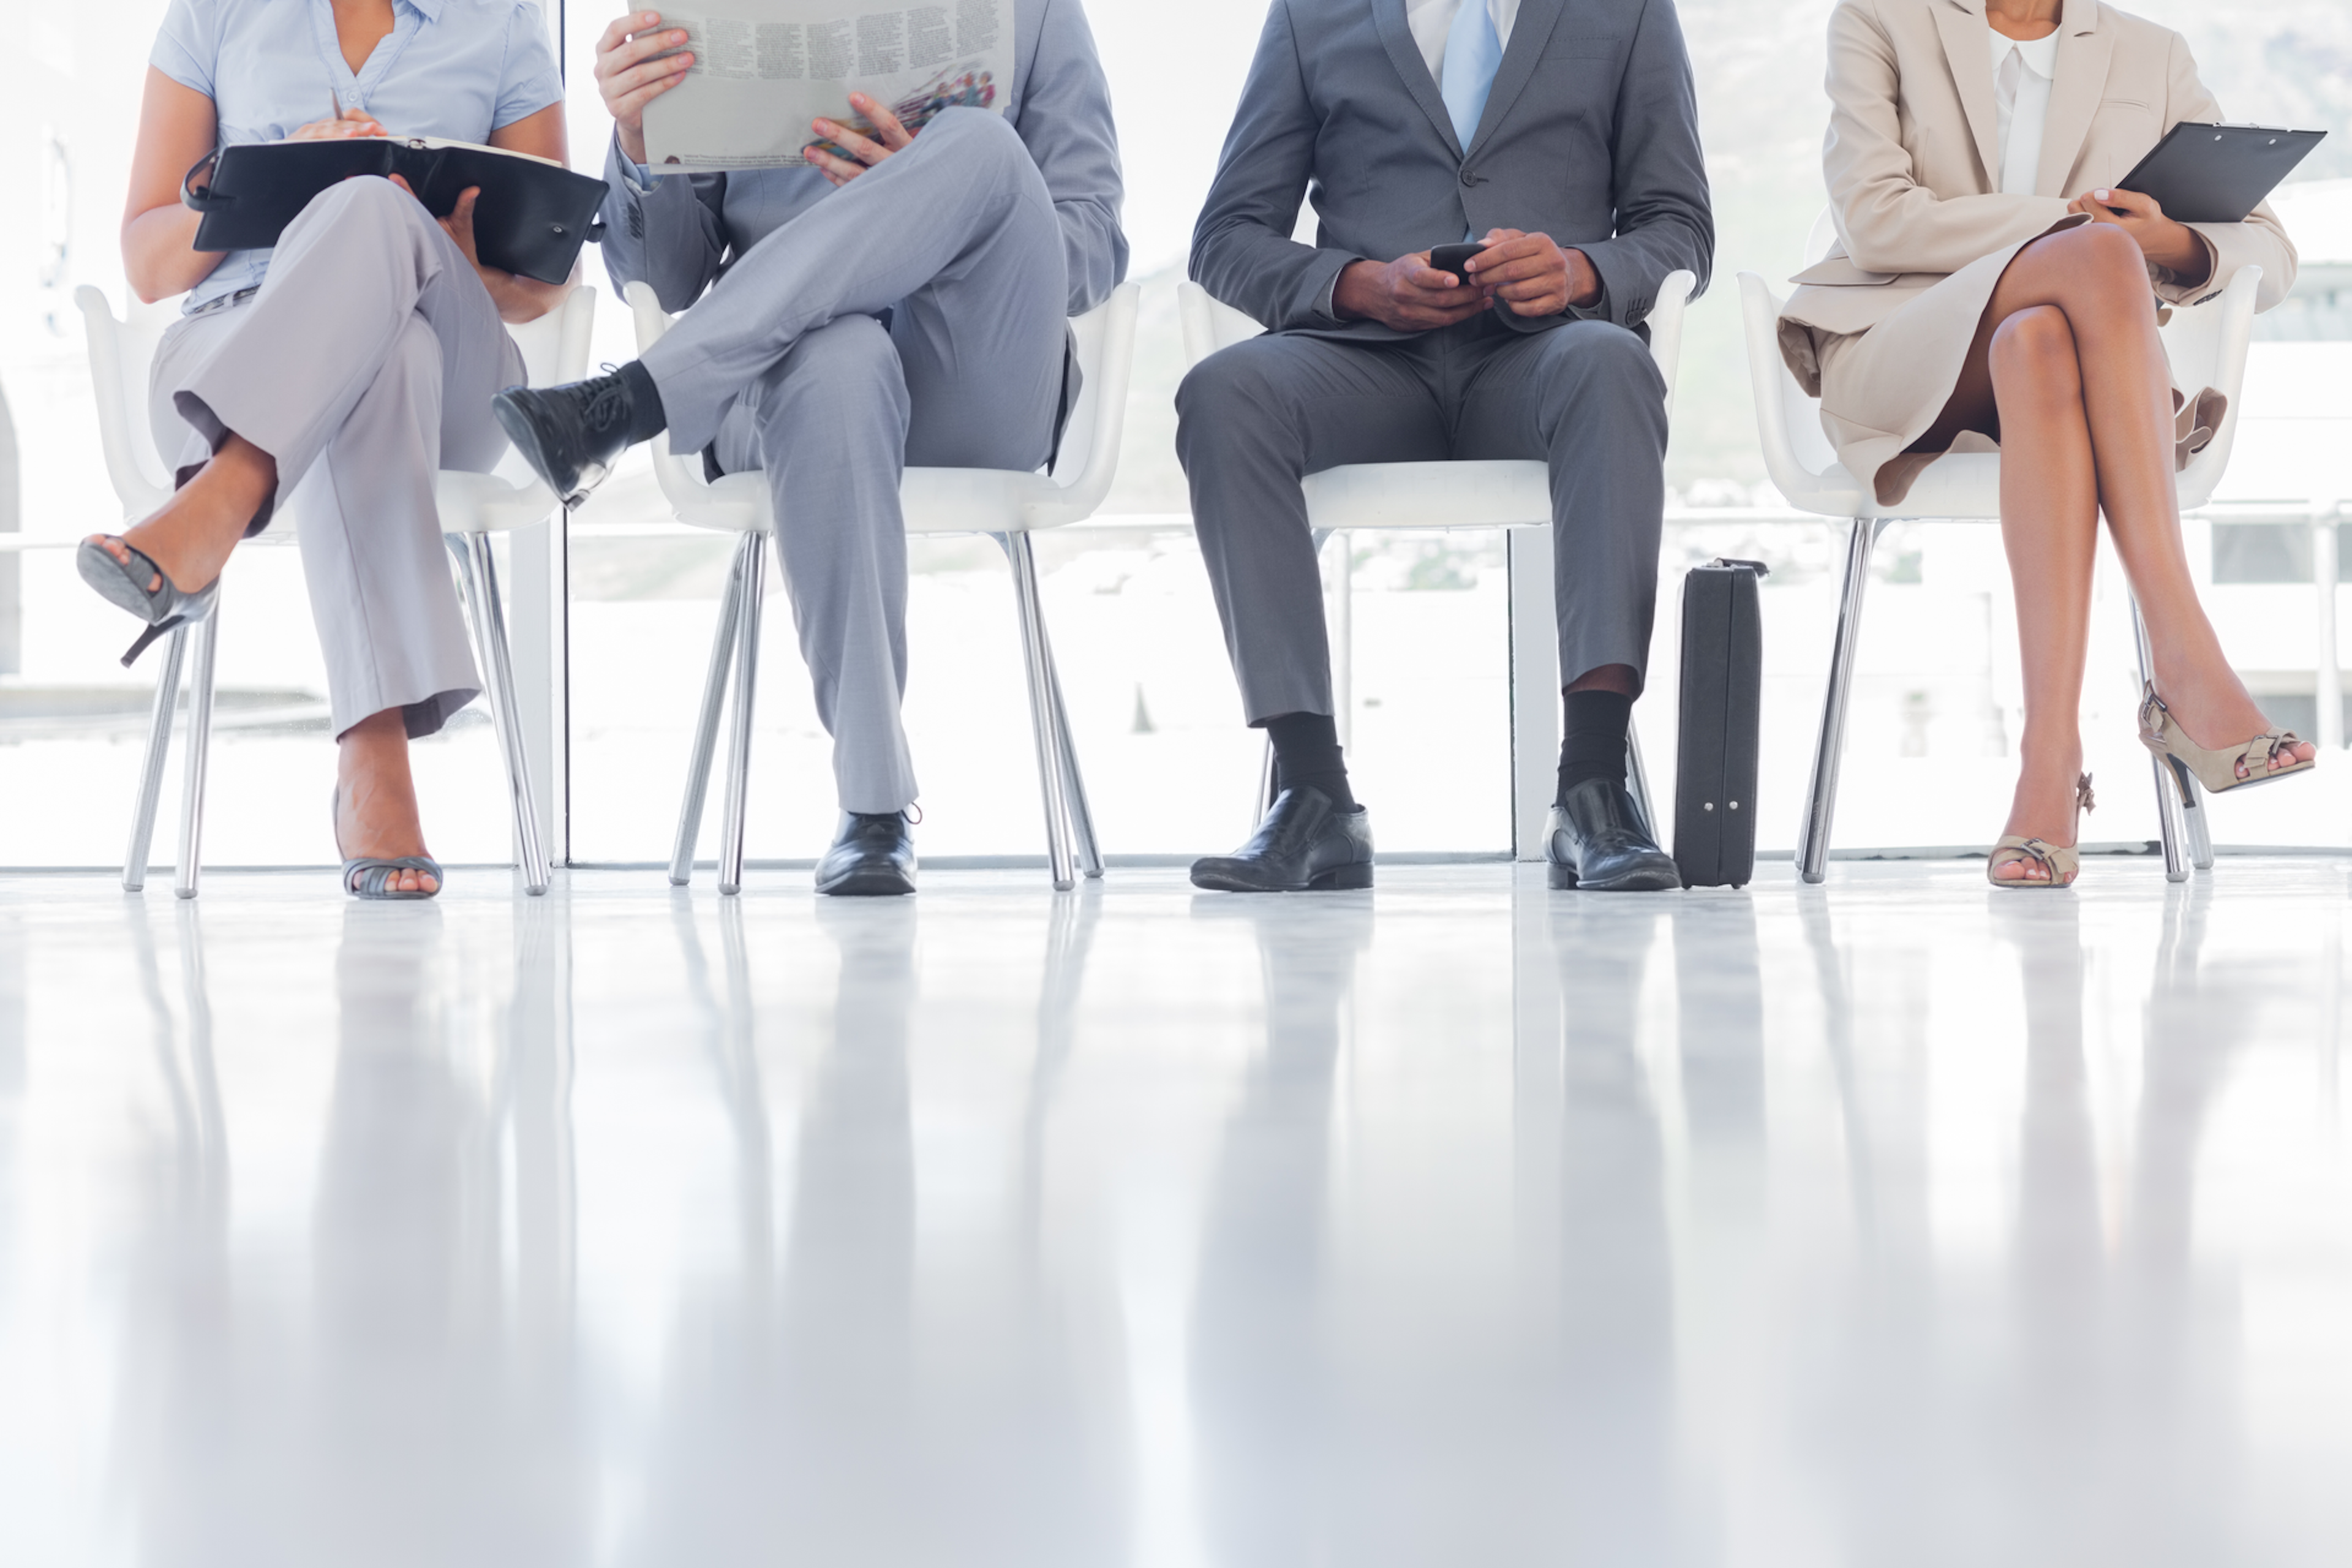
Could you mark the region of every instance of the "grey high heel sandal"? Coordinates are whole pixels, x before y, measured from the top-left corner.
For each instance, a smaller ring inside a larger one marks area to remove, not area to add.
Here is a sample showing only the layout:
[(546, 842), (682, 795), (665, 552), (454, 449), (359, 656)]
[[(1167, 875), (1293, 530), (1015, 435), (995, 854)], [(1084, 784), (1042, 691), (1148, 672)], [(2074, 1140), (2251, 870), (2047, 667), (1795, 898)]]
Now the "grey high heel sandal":
[[(149, 624), (146, 629), (120, 660), (124, 668), (130, 668), (150, 645), (172, 630), (209, 618), (216, 606), (220, 579), (194, 592), (180, 590), (149, 557), (116, 536), (108, 536), (129, 552), (130, 562), (121, 562), (95, 540), (84, 540), (76, 553), (79, 574), (100, 595)], [(147, 585), (152, 579), (158, 585), (151, 590)]]
[[(427, 856), (409, 856), (388, 858), (360, 858), (344, 859), (341, 875), (347, 893), (362, 900), (414, 901), (434, 899), (447, 880), (439, 865)], [(437, 886), (431, 891), (409, 891), (391, 889), (390, 884), (402, 871), (417, 870), (432, 877)], [(338, 784), (331, 796), (331, 820), (340, 853), (340, 810), (341, 790)]]

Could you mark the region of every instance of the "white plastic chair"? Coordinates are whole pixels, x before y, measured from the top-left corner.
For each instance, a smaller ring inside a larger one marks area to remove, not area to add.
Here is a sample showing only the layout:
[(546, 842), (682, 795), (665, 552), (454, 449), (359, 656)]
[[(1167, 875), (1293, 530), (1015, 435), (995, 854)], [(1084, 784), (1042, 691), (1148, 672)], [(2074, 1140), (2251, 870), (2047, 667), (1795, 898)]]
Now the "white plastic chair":
[[(1800, 875), (1807, 884), (1823, 881), (1863, 607), (1873, 546), (1887, 522), (1920, 520), (1999, 520), (2000, 458), (1995, 453), (1966, 453), (1945, 456), (1924, 470), (1898, 506), (1884, 507), (1837, 459), (1821, 423), (1819, 400), (1807, 396), (1780, 356), (1776, 330), (1785, 301), (1755, 272), (1739, 274), (1748, 363), (1762, 449), (1770, 479), (1791, 506), (1807, 513), (1851, 520), (1836, 635), (1797, 856)], [(2179, 476), (2179, 504), (2184, 510), (2206, 504), (2222, 479), (2234, 440), (2261, 268), (2247, 265), (2233, 276), (2219, 296), (2195, 307), (2175, 307), (2162, 334), (2176, 382), (2185, 388), (2215, 387), (2230, 405), (2213, 440)], [(2185, 766), (2170, 767), (2177, 788), (2168, 788), (2166, 760), (2151, 757), (2168, 879), (2179, 882), (2213, 864), (2210, 835), (2198, 785)], [(1825, 210), (1808, 244), (1807, 265), (1824, 255), (1835, 231)], [(2142, 677), (2149, 676), (2148, 643), (2135, 604), (2134, 617)]]
[[(1347, 465), (1307, 475), (1302, 486), (1318, 552), (1333, 533), (1353, 531), (1549, 527), (1552, 521), (1548, 464), (1538, 460), (1470, 460)], [(1180, 285), (1180, 310), (1189, 368), (1220, 350), (1263, 334), (1261, 323), (1189, 280)], [(1664, 379), (1666, 412), (1672, 416), (1686, 304), (1696, 284), (1695, 273), (1679, 269), (1664, 279), (1649, 317), (1650, 351)], [(1352, 617), (1344, 574), (1330, 639), (1335, 687), (1345, 739), (1352, 659)], [(1628, 784), (1654, 833), (1656, 825), (1636, 737), (1628, 728)], [(1269, 742), (1255, 809), (1261, 814), (1272, 802), (1273, 752)]]
[[(1061, 440), (1059, 474), (974, 468), (908, 468), (903, 473), (900, 502), (909, 534), (985, 533), (1000, 543), (1011, 565), (1037, 751), (1052, 880), (1058, 890), (1104, 871), (1048, 640), (1029, 534), (1087, 521), (1098, 509), (1113, 483), (1122, 437), (1140, 286), (1119, 287), (1103, 305), (1071, 321), (1084, 384)], [(674, 453), (666, 436), (653, 443), (657, 482), (679, 522), (740, 536), (723, 594), (669, 872), (673, 886), (688, 886), (731, 671), (734, 697), (719, 874), (720, 893), (733, 896), (740, 889), (766, 548), (774, 530), (772, 493), (764, 473), (754, 469), (706, 481), (698, 453)], [(673, 324), (647, 284), (635, 281), (626, 289), (641, 355)]]
[[(533, 799), (489, 535), (535, 525), (558, 509), (554, 496), (511, 451), (496, 474), (442, 472), (436, 481), (436, 502), (504, 758), (514, 823), (528, 891), (541, 896), (549, 884), (549, 865)], [(220, 609), (205, 622), (177, 628), (165, 639), (123, 878), (126, 891), (142, 890), (184, 670), (193, 643), (194, 666), (188, 683), (189, 721), (175, 890), (184, 900), (197, 896), (200, 876), (202, 823)], [(85, 285), (75, 295), (84, 321), (107, 469), (129, 524), (158, 510), (171, 494), (170, 468), (153, 442), (145, 407), (150, 368), (166, 317), (130, 323), (117, 317), (101, 291)], [(534, 384), (577, 380), (585, 371), (594, 305), (594, 289), (576, 287), (560, 309), (534, 322), (510, 328)]]

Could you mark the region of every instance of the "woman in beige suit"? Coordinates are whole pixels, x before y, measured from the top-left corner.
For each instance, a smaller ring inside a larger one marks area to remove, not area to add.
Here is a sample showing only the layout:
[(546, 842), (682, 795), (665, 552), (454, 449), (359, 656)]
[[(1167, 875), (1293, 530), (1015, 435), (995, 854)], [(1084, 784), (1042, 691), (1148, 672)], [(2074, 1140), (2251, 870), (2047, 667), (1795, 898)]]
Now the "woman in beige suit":
[(2173, 388), (2158, 332), (2159, 307), (2210, 298), (2247, 263), (2261, 266), (2260, 309), (2284, 299), (2294, 278), (2295, 252), (2266, 205), (2238, 224), (2179, 224), (2146, 196), (2111, 187), (2177, 122), (2221, 120), (2180, 37), (2095, 0), (1840, 0), (1829, 26), (1831, 124), (1824, 158), (1839, 245), (1800, 278), (1779, 330), (1790, 368), (1822, 400), (1824, 426), (1845, 466), (1891, 506), (1946, 452), (2000, 449), (2002, 533), (2015, 584), (2025, 687), (2021, 766), (2006, 831), (1988, 867), (1996, 886), (2053, 888), (2074, 878), (2077, 810), (2091, 804), (2078, 724), (2097, 521), (2103, 510), (2148, 628), (2155, 678), (2141, 710), (2142, 742), (2189, 763), (2210, 790), (2264, 782), (2311, 766), (2315, 749), (2272, 727), (2231, 669), (2194, 591), (2180, 532), (2174, 474), (2218, 426), (2224, 401), (2209, 388), (2185, 395)]

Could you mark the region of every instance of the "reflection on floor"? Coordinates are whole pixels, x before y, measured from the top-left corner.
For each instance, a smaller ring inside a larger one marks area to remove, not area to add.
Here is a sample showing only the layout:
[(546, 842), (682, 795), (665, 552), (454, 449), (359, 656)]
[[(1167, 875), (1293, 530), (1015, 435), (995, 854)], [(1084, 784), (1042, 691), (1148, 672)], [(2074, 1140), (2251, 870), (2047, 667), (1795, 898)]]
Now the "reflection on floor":
[(65, 878), (0, 883), (0, 1563), (32, 1564), (966, 1565), (2005, 1565), (2341, 1563), (2352, 1527), (2352, 1150), (2342, 1122), (2347, 862), (2235, 859), (2176, 889), (2148, 862), (2094, 862), (2078, 895), (1991, 894), (1977, 865), (1838, 866), (1827, 889), (1797, 889), (1777, 866), (1748, 895), (1560, 896), (1504, 866), (1386, 870), (1378, 893), (1255, 900), (1193, 895), (1172, 872), (1134, 872), (1057, 900), (1031, 874), (933, 874), (919, 901), (824, 903), (777, 873), (729, 901), (640, 874), (576, 874), (541, 902), (473, 871), (436, 907), (351, 906), (320, 876), (215, 877), (194, 906)]

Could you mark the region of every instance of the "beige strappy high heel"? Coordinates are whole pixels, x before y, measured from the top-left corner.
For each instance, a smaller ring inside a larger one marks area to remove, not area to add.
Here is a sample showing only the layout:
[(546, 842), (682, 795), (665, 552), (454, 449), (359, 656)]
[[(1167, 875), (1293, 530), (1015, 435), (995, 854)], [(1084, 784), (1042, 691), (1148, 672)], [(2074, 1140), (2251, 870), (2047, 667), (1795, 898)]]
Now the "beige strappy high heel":
[[(1988, 858), (1987, 879), (1997, 888), (2045, 889), (2068, 888), (2079, 874), (2080, 863), (2077, 847), (2053, 845), (2040, 838), (2006, 836), (2000, 839)], [(2046, 879), (2001, 879), (1996, 874), (2002, 867), (2029, 861), (2040, 864), (2046, 872)], [(2091, 773), (2080, 774), (2075, 799), (2078, 843), (2080, 813), (2095, 809)]]
[(2304, 742), (2292, 731), (2273, 730), (2233, 747), (2210, 750), (2194, 742), (2147, 682), (2139, 713), (2140, 742), (2156, 754), (2186, 767), (2207, 792), (2214, 794), (2270, 782), (2315, 768), (2316, 758), (2275, 765), (2284, 749)]

